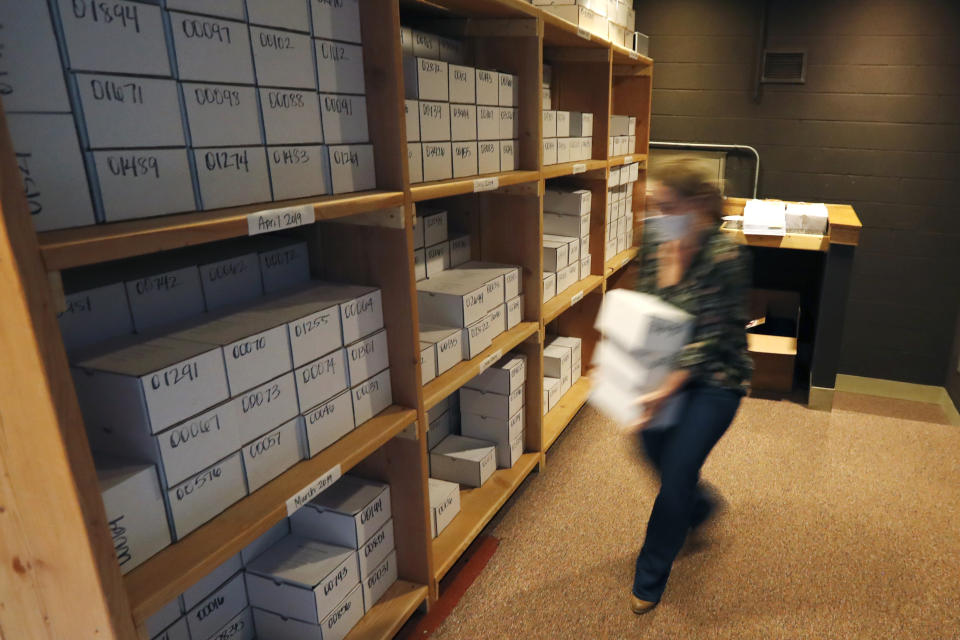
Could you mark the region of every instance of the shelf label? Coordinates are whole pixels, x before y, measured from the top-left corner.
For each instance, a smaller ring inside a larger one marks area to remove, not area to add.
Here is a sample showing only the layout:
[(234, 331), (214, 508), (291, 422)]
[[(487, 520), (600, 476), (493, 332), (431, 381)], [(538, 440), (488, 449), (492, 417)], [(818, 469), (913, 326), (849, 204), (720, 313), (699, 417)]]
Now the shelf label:
[(475, 192), (491, 191), (499, 188), (499, 177), (489, 177), (487, 178), (481, 178), (473, 180), (473, 191)]
[(586, 163), (578, 163), (573, 165), (572, 170), (572, 174), (574, 175), (586, 172)]
[(628, 54), (631, 60), (638, 60), (639, 56), (638, 52), (634, 51), (629, 51)]
[(316, 497), (336, 481), (341, 478), (341, 466), (338, 464), (332, 468), (297, 493), (286, 501), (286, 510), (289, 517), (300, 508)]
[(591, 40), (591, 35), (589, 31), (582, 27), (577, 26), (577, 35), (581, 38), (587, 40)]
[(582, 300), (584, 296), (584, 290), (581, 290), (571, 298), (571, 303), (570, 301), (571, 306), (575, 305), (576, 304)]
[(248, 234), (251, 236), (315, 223), (315, 213), (312, 205), (307, 204), (302, 206), (265, 210), (247, 214)]
[(481, 369), (480, 373), (486, 370), (500, 359), (501, 359), (503, 354), (502, 349), (498, 349), (483, 360), (481, 364)]
[(626, 155), (628, 156), (624, 156), (624, 164), (631, 163), (632, 163), (633, 159), (633, 156), (631, 155)]

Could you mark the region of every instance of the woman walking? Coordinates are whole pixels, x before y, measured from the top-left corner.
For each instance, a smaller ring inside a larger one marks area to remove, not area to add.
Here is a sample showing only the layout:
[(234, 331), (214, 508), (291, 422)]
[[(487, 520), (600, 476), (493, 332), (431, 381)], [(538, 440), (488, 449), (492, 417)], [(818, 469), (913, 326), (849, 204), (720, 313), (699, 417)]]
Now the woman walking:
[[(645, 413), (634, 428), (640, 433), (645, 453), (660, 475), (661, 488), (653, 506), (641, 552), (637, 558), (631, 608), (638, 615), (652, 610), (661, 599), (672, 567), (690, 529), (705, 523), (717, 505), (699, 480), (700, 470), (707, 456), (731, 424), (752, 373), (752, 362), (746, 351), (746, 296), (750, 281), (749, 257), (719, 228), (722, 220), (722, 195), (689, 160), (679, 160), (665, 167), (658, 177), (652, 205), (662, 214), (644, 235), (636, 290), (659, 297), (696, 317), (692, 339), (677, 356), (676, 367), (659, 388), (639, 399)], [(653, 429), (646, 428), (667, 399), (683, 390), (684, 403), (676, 423)]]

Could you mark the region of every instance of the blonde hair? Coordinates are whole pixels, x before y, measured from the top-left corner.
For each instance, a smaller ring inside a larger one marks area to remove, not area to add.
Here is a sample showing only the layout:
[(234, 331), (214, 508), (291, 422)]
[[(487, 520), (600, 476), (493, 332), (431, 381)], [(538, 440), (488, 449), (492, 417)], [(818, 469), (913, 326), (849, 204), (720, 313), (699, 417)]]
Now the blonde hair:
[(702, 205), (715, 219), (719, 223), (723, 216), (723, 197), (719, 185), (711, 179), (694, 158), (686, 157), (668, 161), (660, 165), (654, 172), (653, 178), (664, 186), (670, 188), (681, 198), (698, 200)]

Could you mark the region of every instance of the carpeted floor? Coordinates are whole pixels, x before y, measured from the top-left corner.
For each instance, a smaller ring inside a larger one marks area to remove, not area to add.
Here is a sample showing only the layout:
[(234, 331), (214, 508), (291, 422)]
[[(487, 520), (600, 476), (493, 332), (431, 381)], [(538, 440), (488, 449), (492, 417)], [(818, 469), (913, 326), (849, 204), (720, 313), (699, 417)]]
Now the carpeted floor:
[(677, 561), (662, 603), (651, 613), (639, 618), (627, 609), (634, 561), (657, 488), (656, 480), (638, 461), (633, 442), (617, 434), (613, 425), (587, 406), (548, 453), (545, 472), (530, 477), (487, 530), (501, 541), (494, 558), (433, 637), (437, 640), (649, 638), (654, 639), (830, 639), (851, 638), (960, 639), (960, 428), (939, 424), (927, 405), (917, 415), (928, 422), (906, 419), (910, 406), (888, 401), (863, 404), (862, 398), (844, 398), (832, 414), (811, 411), (791, 402), (750, 398), (743, 403), (734, 424), (708, 459), (702, 475), (724, 493), (729, 505), (684, 551)]

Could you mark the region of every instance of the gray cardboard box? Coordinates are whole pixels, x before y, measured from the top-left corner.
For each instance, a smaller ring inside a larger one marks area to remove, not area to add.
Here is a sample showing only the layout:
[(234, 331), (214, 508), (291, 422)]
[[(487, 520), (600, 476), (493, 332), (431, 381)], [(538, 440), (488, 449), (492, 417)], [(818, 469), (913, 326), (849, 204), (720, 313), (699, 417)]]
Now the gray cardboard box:
[(337, 395), (348, 387), (346, 364), (346, 351), (341, 348), (295, 370), (298, 400), (301, 407), (313, 407), (323, 403)]
[(70, 105), (63, 77), (57, 43), (48, 8), (46, 3), (7, 2), (0, 6), (4, 28), (4, 106), (7, 113), (18, 112), (70, 112)]
[(180, 80), (244, 84), (251, 85), (255, 83), (249, 30), (245, 23), (231, 20), (180, 13), (171, 11), (169, 15)]
[(230, 18), (237, 20), (243, 20), (245, 16), (243, 0), (166, 0), (166, 6), (168, 10), (180, 10), (200, 14)]
[(260, 298), (263, 294), (262, 278), (256, 253), (251, 252), (222, 258), (215, 255), (211, 256), (209, 261), (198, 264), (205, 305), (208, 311), (214, 311), (222, 308), (247, 302)]
[(260, 86), (293, 88), (315, 90), (317, 80), (311, 48), (310, 35), (254, 26), (250, 26), (250, 36), (257, 81)]
[(285, 89), (260, 88), (259, 93), (267, 145), (324, 143), (322, 123), (320, 117), (319, 96), (316, 92)]
[(309, 259), (307, 246), (305, 242), (287, 239), (283, 239), (276, 242), (276, 246), (270, 246), (258, 252), (262, 280), (265, 294), (269, 295), (301, 286), (310, 281)]
[(423, 142), (442, 142), (451, 140), (450, 104), (444, 102), (431, 102), (422, 100), (418, 102), (419, 107), (420, 137)]
[[(363, 65), (363, 52), (360, 46), (327, 40), (315, 39), (316, 61), (318, 80), (317, 87), (320, 92), (329, 93), (365, 94), (365, 81)], [(316, 6), (317, 1), (313, 0)]]
[(271, 191), (265, 149), (261, 146), (254, 147), (200, 148), (194, 150), (197, 175), (204, 210), (271, 201)]
[(351, 392), (354, 411), (354, 421), (359, 426), (374, 417), (392, 404), (392, 392), (390, 370), (387, 369), (367, 380), (352, 387)]
[(487, 140), (478, 142), (478, 171), (480, 175), (492, 173), (496, 173), (500, 171), (500, 142), (495, 140)]
[(450, 252), (450, 263), (451, 267), (456, 267), (470, 261), (471, 257), (471, 240), (470, 235), (465, 234), (461, 234), (449, 238)]
[(451, 63), (463, 65), (466, 54), (464, 46), (461, 41), (448, 38), (440, 37), (439, 41), (440, 59)]
[(326, 194), (330, 193), (328, 147), (321, 145), (267, 147), (267, 154), (274, 200), (282, 200)]
[(390, 485), (347, 474), (330, 486), (316, 498), (306, 504), (291, 516), (291, 528), (294, 535), (348, 548), (359, 549), (379, 531), (391, 518)]
[(440, 60), (440, 38), (434, 34), (413, 30), (413, 55), (438, 60)]
[(380, 331), (347, 346), (348, 379), (352, 387), (362, 382), (389, 367), (389, 358), (386, 329)]
[(420, 340), (424, 342), (433, 343), (436, 347), (436, 366), (437, 376), (444, 373), (462, 360), (462, 329), (421, 323), (419, 328)]
[(477, 107), (474, 105), (460, 104), (450, 104), (450, 117), (451, 139), (454, 141), (478, 141), (477, 120)]
[(167, 517), (155, 467), (134, 462), (117, 459), (104, 458), (97, 461), (97, 474), (100, 489), (106, 511), (107, 521), (114, 543), (114, 547), (121, 573), (125, 574), (170, 544), (171, 538)]
[(346, 390), (326, 402), (303, 412), (303, 418), (306, 435), (308, 457), (313, 457), (351, 431), (355, 428), (355, 424), (351, 393)]
[(125, 288), (120, 282), (66, 294), (65, 299), (67, 307), (56, 315), (64, 343), (68, 351), (79, 349), (115, 337), (132, 334), (134, 330)]
[(311, 0), (310, 4), (313, 18), (313, 35), (318, 38), (328, 38), (357, 43), (361, 42), (360, 8), (358, 0), (343, 0), (339, 2), (330, 2), (323, 0)]
[(98, 149), (124, 147), (183, 147), (186, 143), (181, 117), (177, 84), (175, 80), (100, 74), (76, 74), (72, 76), (81, 105), (88, 149)]
[(7, 113), (7, 123), (34, 226), (37, 231), (42, 231), (95, 224), (94, 209), (73, 117), (68, 114), (23, 114)]
[(147, 149), (96, 151), (91, 153), (97, 172), (98, 199), (105, 221), (109, 222), (196, 210), (196, 205), (189, 162), (186, 149)]
[(267, 26), (309, 33), (311, 29), (311, 19), (308, 5), (300, 0), (246, 0), (247, 12), (250, 24)]
[[(328, 544), (291, 534), (262, 554), (248, 565), (245, 576), (250, 604), (258, 610), (263, 609), (288, 618), (318, 624), (360, 583), (356, 550)], [(270, 634), (261, 629), (259, 617), (256, 624), (261, 635), (268, 637), (285, 637)]]
[(321, 115), (325, 140), (329, 144), (369, 143), (367, 106), (365, 97), (340, 94), (320, 94)]
[(89, 3), (70, 0), (58, 0), (59, 15), (63, 30), (70, 70), (85, 70), (112, 73), (127, 73), (170, 78), (171, 74), (161, 8), (157, 6), (122, 0), (115, 0), (111, 5), (111, 16), (120, 15), (119, 19), (103, 20), (99, 4), (95, 12)]
[(155, 328), (184, 320), (203, 313), (204, 303), (199, 270), (196, 266), (185, 266), (158, 273), (152, 273), (124, 282), (135, 330), (141, 333)]
[(233, 146), (262, 144), (259, 122), (256, 91), (255, 87), (202, 83), (189, 83), (185, 82), (181, 85), (192, 145), (199, 147)]
[(499, 106), (499, 73), (495, 71), (476, 69), (476, 100), (478, 105)]
[(431, 521), (432, 537), (436, 538), (447, 526), (460, 511), (460, 493), (458, 484), (431, 477), (428, 481), (429, 500), (431, 507)]
[(423, 182), (424, 178), (423, 169), (423, 153), (421, 143), (417, 142), (412, 142), (407, 144), (408, 158), (409, 177), (411, 184)]
[(500, 111), (499, 107), (487, 106), (477, 106), (477, 115), (478, 140), (483, 141), (489, 140), (492, 141), (500, 139)]
[(191, 637), (209, 638), (232, 619), (246, 608), (248, 604), (243, 574), (237, 573), (234, 577), (207, 598), (199, 603), (187, 613), (186, 617)]
[(245, 445), (242, 450), (245, 475), (249, 492), (255, 491), (303, 459), (305, 447), (302, 423), (299, 418), (294, 418), (263, 436)]
[(363, 598), (365, 611), (369, 611), (380, 599), (391, 585), (398, 580), (396, 551), (391, 551), (385, 559), (368, 575), (362, 579), (363, 593)]
[(233, 410), (237, 421), (237, 430), (240, 443), (250, 442), (260, 437), (269, 431), (297, 416), (299, 412), (296, 394), (296, 387), (293, 372), (288, 372), (260, 386), (234, 397), (230, 401), (234, 406)]
[(222, 352), (219, 346), (164, 337), (147, 338), (138, 337), (124, 338), (99, 345), (90, 353), (77, 357), (72, 368), (77, 393), (86, 423), (100, 429), (137, 430), (143, 433), (158, 433), (227, 399), (227, 384)]
[(247, 495), (240, 451), (215, 464), (167, 491), (167, 499), (176, 539), (181, 539), (192, 531), (217, 515), (234, 503)]
[(422, 143), (423, 165), (423, 175), (424, 181), (431, 181), (448, 179), (452, 178), (452, 155), (451, 144), (447, 142), (439, 143)]
[(453, 171), (453, 177), (456, 178), (474, 176), (478, 174), (478, 157), (477, 142), (456, 142), (452, 143)]
[(472, 67), (464, 66), (452, 63), (448, 65), (449, 93), (449, 102), (476, 106), (476, 70)]
[(330, 159), (332, 194), (337, 194), (375, 189), (376, 185), (376, 180), (374, 164), (374, 151), (372, 145), (355, 144), (349, 145), (333, 146), (329, 147)]
[(480, 487), (486, 482), (496, 469), (495, 447), (492, 443), (462, 436), (452, 435), (446, 438), (430, 452), (430, 465), (432, 477), (473, 487)]

